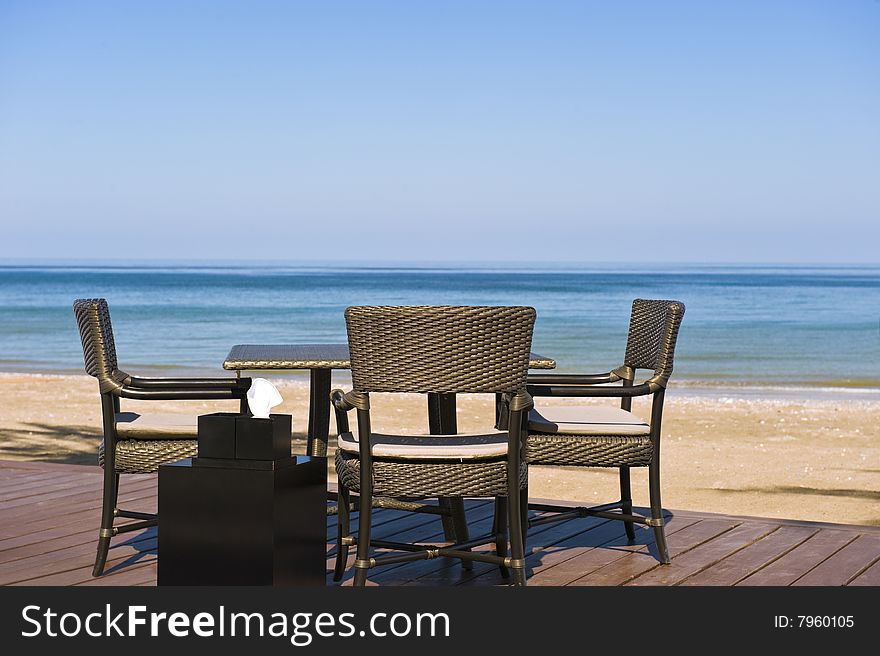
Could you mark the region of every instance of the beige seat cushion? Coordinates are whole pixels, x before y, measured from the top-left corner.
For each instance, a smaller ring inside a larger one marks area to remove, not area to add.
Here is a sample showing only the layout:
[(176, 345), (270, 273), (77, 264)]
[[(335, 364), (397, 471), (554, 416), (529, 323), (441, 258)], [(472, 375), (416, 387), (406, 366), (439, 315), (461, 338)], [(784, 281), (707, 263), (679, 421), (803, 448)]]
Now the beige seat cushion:
[[(507, 456), (508, 440), (507, 432), (488, 432), (484, 434), (475, 434), (448, 436), (422, 435), (393, 435), (372, 433), (372, 453), (374, 457), (380, 457), (406, 459), (435, 459), (458, 461), (486, 459)], [(359, 444), (356, 432), (348, 432), (339, 435), (337, 444), (340, 450), (354, 454), (359, 454)]]
[(529, 415), (529, 430), (542, 433), (557, 433), (579, 435), (648, 435), (650, 431), (649, 425), (630, 412), (618, 408), (603, 406), (550, 406), (533, 409)]
[(116, 414), (116, 426), (119, 439), (137, 439), (141, 440), (158, 439), (197, 439), (198, 419), (196, 415), (165, 414), (161, 413), (140, 414), (132, 412), (121, 412)]

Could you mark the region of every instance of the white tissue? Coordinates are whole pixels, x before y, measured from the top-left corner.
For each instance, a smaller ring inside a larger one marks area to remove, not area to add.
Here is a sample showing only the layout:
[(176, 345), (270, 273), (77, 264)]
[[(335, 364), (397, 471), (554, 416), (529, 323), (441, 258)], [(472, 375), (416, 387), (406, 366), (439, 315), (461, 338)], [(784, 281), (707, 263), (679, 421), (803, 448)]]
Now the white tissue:
[(271, 408), (280, 404), (283, 400), (280, 394), (273, 384), (264, 378), (254, 378), (247, 393), (248, 406), (254, 418), (269, 418)]

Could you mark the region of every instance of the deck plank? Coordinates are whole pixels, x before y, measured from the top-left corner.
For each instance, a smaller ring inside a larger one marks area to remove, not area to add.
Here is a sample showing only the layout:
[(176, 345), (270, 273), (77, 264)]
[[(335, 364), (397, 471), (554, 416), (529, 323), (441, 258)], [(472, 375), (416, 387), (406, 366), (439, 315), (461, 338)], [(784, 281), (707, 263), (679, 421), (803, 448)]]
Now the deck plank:
[(604, 564), (618, 559), (631, 550), (645, 548), (647, 540), (651, 539), (642, 529), (636, 531), (636, 539), (633, 544), (629, 544), (625, 534), (624, 524), (618, 522), (611, 521), (588, 534), (589, 542), (580, 546), (569, 546), (569, 542), (559, 543), (555, 552), (547, 557), (540, 558), (537, 564), (531, 568), (530, 579), (534, 585), (564, 586), (570, 583), (584, 571), (582, 567), (598, 568)]
[[(95, 556), (95, 545), (91, 544), (86, 548), (67, 553), (64, 557), (53, 560), (37, 560), (0, 577), (3, 585), (71, 585), (89, 580)], [(109, 579), (118, 571), (122, 571), (127, 564), (154, 561), (156, 557), (156, 532), (148, 530), (137, 534), (111, 546), (105, 569)]]
[(855, 539), (859, 534), (852, 531), (823, 529), (778, 559), (735, 584), (742, 586), (788, 586)]
[(870, 535), (861, 535), (855, 539), (816, 567), (792, 583), (794, 586), (840, 586), (845, 585), (877, 561), (880, 556), (880, 536)]
[[(644, 573), (661, 566), (656, 549), (653, 530), (640, 526), (641, 544), (628, 545), (625, 539), (614, 546), (617, 553), (611, 556), (599, 553), (586, 555), (578, 561), (566, 563), (570, 578), (563, 584), (575, 586), (599, 586), (622, 585)], [(675, 522), (667, 525), (666, 531), (670, 557), (674, 558), (731, 530), (737, 526), (736, 522), (728, 520), (699, 520), (689, 518), (676, 526)]]
[(784, 555), (819, 532), (813, 528), (783, 526), (753, 544), (713, 565), (713, 566), (682, 581), (681, 585), (692, 586), (702, 585), (717, 586), (732, 586), (756, 571)]
[[(441, 524), (440, 516), (432, 513), (417, 513), (387, 509), (373, 510), (371, 521), (373, 539), (391, 539), (391, 536), (399, 535), (406, 531), (419, 531), (419, 534), (424, 533), (427, 527), (435, 527)], [(335, 544), (337, 533), (336, 516), (328, 516), (328, 555), (335, 552)], [(480, 508), (486, 505), (486, 502), (469, 502), (466, 506), (469, 517), (471, 512), (480, 512)], [(355, 516), (350, 525), (351, 535), (358, 536), (358, 524)], [(427, 534), (431, 534), (430, 529)], [(354, 548), (349, 550), (353, 552)]]
[(96, 480), (100, 480), (100, 474), (87, 475), (72, 473), (49, 473), (42, 475), (36, 475), (30, 474), (26, 479), (22, 479), (21, 473), (17, 473), (10, 480), (0, 483), (0, 501), (5, 501), (37, 493), (48, 485), (52, 485), (62, 482), (75, 482), (87, 480), (93, 476)]
[[(616, 522), (597, 518), (588, 518), (581, 520), (573, 520), (545, 525), (538, 535), (531, 533), (526, 556), (526, 571), (532, 575), (555, 562), (572, 557), (577, 553), (574, 549), (587, 543), (594, 544), (601, 544), (620, 534), (623, 529), (622, 525), (616, 527)], [(456, 585), (493, 585), (498, 582), (494, 578), (499, 570), (496, 566), (484, 563), (475, 563), (473, 571), (462, 576)], [(606, 527), (599, 533), (594, 533), (602, 527)]]
[[(441, 571), (458, 577), (462, 570), (459, 559), (433, 559), (387, 566), (370, 573), (370, 578), (379, 585), (385, 584), (402, 585), (428, 572)], [(468, 526), (471, 537), (490, 534), (493, 521), (494, 510), (492, 504), (487, 504), (478, 511), (468, 512)], [(392, 536), (395, 541), (444, 544), (443, 530), (435, 531), (429, 535), (419, 536), (409, 536), (405, 534)], [(486, 549), (476, 549), (481, 552)]]
[[(67, 516), (73, 513), (86, 510), (97, 511), (100, 518), (101, 494), (100, 487), (91, 491), (74, 497), (58, 499), (53, 503), (47, 502), (13, 508), (8, 511), (4, 509), (2, 513), (3, 522), (0, 526), (0, 538), (6, 538), (31, 531), (29, 525), (50, 518), (57, 523), (65, 521)], [(120, 488), (119, 497), (119, 505), (124, 505), (130, 500), (143, 498), (144, 494), (155, 497), (155, 483), (149, 482), (137, 482)]]
[[(372, 533), (374, 538), (400, 542), (427, 543), (444, 543), (442, 525), (437, 516), (430, 515), (432, 522), (411, 523), (408, 527), (405, 522), (380, 527)], [(478, 524), (482, 526), (488, 516), (490, 524), (493, 511), (492, 504), (485, 502), (478, 505), (471, 505), (468, 509), (469, 527), (475, 537)], [(392, 573), (405, 564), (391, 564), (374, 569), (370, 573), (370, 578), (376, 581), (389, 578), (395, 581), (399, 580), (398, 575)], [(342, 585), (350, 584), (353, 574), (352, 566), (355, 559), (356, 546), (350, 549), (346, 573), (340, 583)], [(333, 558), (328, 558), (328, 583), (333, 583), (331, 571), (335, 563), (335, 553)], [(375, 550), (380, 554), (385, 550)]]
[[(100, 504), (100, 495), (98, 494), (95, 501), (89, 505), (65, 506), (58, 506), (58, 512), (54, 514), (50, 513), (35, 513), (33, 517), (21, 517), (13, 521), (8, 519), (0, 514), (0, 539), (4, 540), (29, 535), (44, 530), (77, 524), (92, 525), (97, 532), (100, 522), (101, 511)], [(120, 494), (119, 499), (121, 504), (127, 509), (148, 512), (155, 512), (156, 508), (155, 497), (155, 491), (151, 489), (141, 491), (132, 491)]]
[[(456, 585), (481, 574), (492, 572), (500, 574), (500, 570), (495, 566), (474, 561), (472, 570), (463, 569), (460, 560), (448, 558), (445, 559), (425, 560), (403, 564), (393, 571), (393, 576), (389, 576), (389, 580), (394, 579), (394, 585)], [(472, 522), (469, 515), (469, 526), (471, 538), (491, 533), (493, 513), (487, 515), (482, 521)], [(544, 525), (533, 530), (529, 537), (534, 541), (537, 535), (550, 526)], [(474, 550), (489, 553), (493, 552), (493, 545), (487, 545)], [(501, 578), (497, 582), (504, 582)]]
[(143, 585), (156, 586), (157, 568), (156, 562), (147, 562), (145, 563), (127, 567), (122, 571), (117, 572), (110, 576), (94, 577), (89, 576), (89, 579), (72, 584), (76, 586), (97, 587), (116, 586), (138, 586)]
[(95, 527), (50, 539), (43, 539), (14, 548), (2, 551), (3, 564), (0, 564), (0, 568), (7, 564), (17, 561), (58, 552), (88, 544), (94, 545), (97, 534), (97, 527)]
[[(628, 545), (621, 522), (589, 518), (540, 525), (530, 530), (526, 559), (530, 585), (880, 585), (880, 533), (876, 527), (838, 525), (823, 523), (674, 511), (666, 528), (673, 563), (667, 566), (658, 565), (652, 530), (638, 527), (635, 543)], [(10, 585), (155, 585), (157, 540), (155, 528), (115, 537), (104, 577), (91, 577), (99, 523), (103, 476), (99, 467), (0, 460), (0, 583)], [(467, 572), (456, 559), (439, 558), (385, 566), (370, 572), (371, 585), (505, 585), (497, 566), (478, 562)], [(443, 544), (442, 526), (438, 516), (383, 509), (373, 512), (373, 536), (394, 540)], [(157, 475), (122, 476), (119, 505), (134, 510), (155, 512)], [(471, 535), (486, 534), (491, 530), (493, 504), (477, 499), (466, 504)], [(336, 517), (327, 518), (328, 534), (327, 554), (328, 584), (335, 555)], [(350, 571), (342, 585), (350, 585)]]
[(78, 476), (74, 474), (67, 474), (62, 476), (23, 485), (11, 487), (4, 492), (0, 492), (0, 497), (3, 501), (5, 507), (10, 508), (16, 505), (28, 504), (33, 501), (38, 501), (40, 496), (53, 492), (69, 492), (79, 488), (94, 489), (101, 486), (102, 479), (98, 476)]
[(627, 582), (626, 585), (674, 585), (686, 578), (710, 566), (731, 554), (744, 548), (775, 530), (775, 526), (768, 524), (755, 524), (743, 523), (728, 531), (681, 554), (668, 565), (656, 567)]
[[(4, 503), (4, 512), (11, 511), (9, 515), (14, 516), (17, 510), (24, 514), (28, 514), (35, 508), (52, 508), (49, 502), (60, 501), (71, 504), (79, 501), (92, 502), (96, 490), (100, 493), (100, 481), (97, 486), (91, 481), (84, 481), (73, 485), (68, 485), (55, 489), (48, 489), (38, 494), (26, 497), (18, 498)], [(146, 481), (141, 485), (150, 485)]]
[(871, 566), (847, 584), (853, 586), (880, 586), (880, 560)]

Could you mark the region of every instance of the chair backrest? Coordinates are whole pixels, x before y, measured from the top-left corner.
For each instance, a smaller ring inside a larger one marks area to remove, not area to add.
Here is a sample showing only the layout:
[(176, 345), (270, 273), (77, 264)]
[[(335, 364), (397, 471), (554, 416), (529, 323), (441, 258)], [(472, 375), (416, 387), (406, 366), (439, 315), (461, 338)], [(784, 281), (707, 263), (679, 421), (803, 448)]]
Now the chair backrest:
[(657, 377), (667, 379), (672, 375), (674, 352), (679, 329), (685, 310), (684, 304), (678, 301), (637, 299), (633, 301), (624, 365), (635, 369), (652, 369)]
[(464, 306), (352, 306), (345, 311), (351, 361), (353, 389), (360, 392), (492, 393), (517, 392), (525, 388), (534, 323), (536, 312), (532, 307)]
[(73, 309), (77, 322), (82, 342), (85, 372), (96, 378), (103, 384), (109, 383), (117, 378), (118, 367), (115, 346), (108, 305), (105, 299), (79, 299), (74, 302)]

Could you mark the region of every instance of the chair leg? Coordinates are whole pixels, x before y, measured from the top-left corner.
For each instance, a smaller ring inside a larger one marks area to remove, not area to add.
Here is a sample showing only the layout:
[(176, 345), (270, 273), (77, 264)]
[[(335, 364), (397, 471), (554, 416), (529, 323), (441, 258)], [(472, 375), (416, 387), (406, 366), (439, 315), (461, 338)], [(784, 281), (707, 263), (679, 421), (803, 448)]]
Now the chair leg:
[[(359, 517), (357, 547), (357, 555), (353, 585), (361, 587), (366, 585), (367, 577), (367, 572), (370, 567), (370, 546), (372, 503), (372, 484), (371, 477), (365, 474), (365, 469), (362, 469), (361, 474), (360, 489), (358, 494), (359, 504)], [(369, 462), (370, 471), (373, 465)]]
[[(502, 558), (507, 557), (507, 501), (506, 497), (496, 497), (495, 502), (493, 524), (493, 533), (495, 536), (496, 555)], [(499, 567), (502, 578), (508, 579), (510, 575), (507, 567), (502, 564)]]
[(444, 540), (452, 542), (458, 541), (455, 530), (454, 511), (453, 499), (450, 497), (440, 497), (437, 502), (441, 511), (440, 517), (442, 524), (444, 536)]
[(665, 530), (663, 522), (660, 489), (660, 480), (659, 459), (656, 457), (649, 467), (649, 482), (651, 515), (654, 522), (653, 528), (660, 561), (663, 564), (669, 564), (670, 560), (665, 535)]
[(511, 567), (515, 586), (526, 586), (524, 559), (521, 499), (519, 491), (512, 490), (508, 498), (508, 509), (509, 537), (511, 557)]
[(349, 552), (349, 545), (344, 543), (344, 538), (348, 538), (350, 534), (350, 494), (347, 488), (343, 484), (341, 480), (338, 481), (338, 494), (337, 517), (338, 528), (337, 541), (337, 552), (333, 579), (336, 583), (343, 578), (346, 568)]
[[(461, 543), (469, 540), (469, 533), (463, 497), (455, 497), (450, 499), (449, 509), (452, 514), (453, 529), (456, 543)], [(462, 569), (470, 572), (473, 568), (473, 561), (461, 559)]]
[(115, 458), (111, 460), (107, 458), (105, 453), (102, 515), (96, 557), (92, 575), (97, 577), (102, 575), (108, 554), (112, 535), (118, 494), (119, 476), (114, 469)]
[[(622, 505), (622, 512), (631, 515), (632, 513), (632, 499), (631, 486), (630, 467), (620, 467), (620, 489)], [(625, 521), (625, 528), (627, 539), (631, 544), (635, 539), (634, 523), (630, 521)]]

